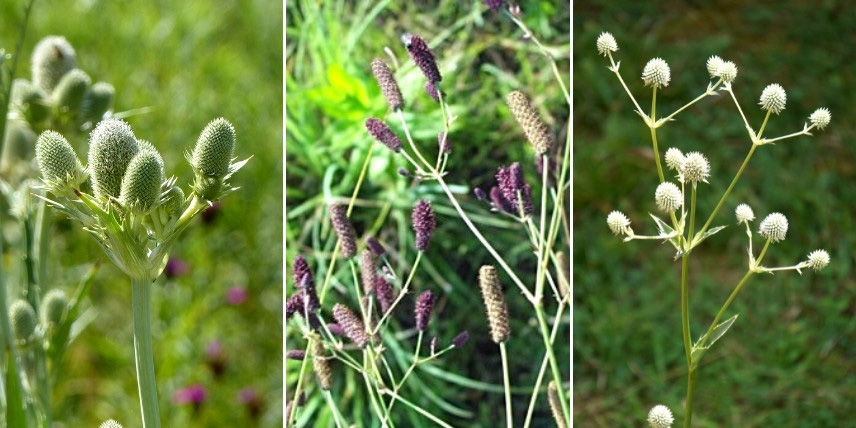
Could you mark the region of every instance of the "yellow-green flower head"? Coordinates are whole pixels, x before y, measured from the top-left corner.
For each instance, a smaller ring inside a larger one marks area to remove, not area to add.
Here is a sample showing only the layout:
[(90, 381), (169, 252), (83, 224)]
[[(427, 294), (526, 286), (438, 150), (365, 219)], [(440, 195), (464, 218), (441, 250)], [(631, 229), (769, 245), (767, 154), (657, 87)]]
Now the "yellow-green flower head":
[(769, 111), (773, 113), (778, 114), (785, 109), (786, 101), (786, 93), (782, 86), (774, 83), (767, 86), (762, 92), (759, 103), (763, 110)]
[(92, 186), (94, 194), (97, 198), (104, 200), (119, 197), (125, 172), (131, 160), (141, 149), (129, 125), (123, 121), (116, 119), (108, 118), (98, 123), (90, 135), (88, 162), (89, 170), (92, 180)]
[(68, 300), (64, 291), (59, 289), (53, 289), (44, 296), (41, 303), (41, 312), (40, 314), (43, 325), (47, 327), (57, 325), (60, 323), (68, 307)]
[(62, 77), (55, 89), (52, 95), (54, 106), (60, 109), (75, 112), (79, 111), (82, 105), (85, 96), (91, 84), (91, 79), (88, 74), (76, 68), (71, 70)]
[(607, 218), (607, 223), (610, 229), (614, 235), (626, 234), (628, 227), (629, 229), (630, 221), (622, 212), (616, 211), (612, 211)]
[(104, 115), (113, 105), (115, 93), (115, 88), (111, 84), (104, 82), (96, 82), (88, 90), (84, 98), (82, 106), (82, 110), (84, 117), (94, 120), (101, 119)]
[(612, 34), (608, 32), (603, 32), (597, 39), (596, 44), (599, 55), (600, 54), (606, 57), (609, 52), (614, 52), (618, 50), (617, 42)]
[(780, 213), (776, 212), (767, 216), (761, 223), (759, 229), (760, 235), (774, 242), (776, 242), (784, 240), (788, 229), (788, 222), (785, 216)]
[(168, 190), (164, 196), (163, 201), (161, 205), (162, 207), (169, 217), (176, 217), (180, 215), (184, 207), (185, 195), (180, 187), (173, 185)]
[(735, 213), (738, 223), (742, 223), (746, 222), (747, 223), (750, 221), (754, 221), (755, 217), (754, 213), (751, 207), (745, 203), (741, 203), (735, 208)]
[(18, 300), (9, 307), (9, 314), (13, 336), (18, 342), (26, 342), (34, 332), (36, 325), (36, 316), (34, 311), (28, 302), (24, 300)]
[(75, 51), (69, 42), (62, 36), (47, 36), (40, 41), (34, 48), (31, 59), (32, 80), (34, 84), (40, 88), (48, 94), (52, 93), (62, 77), (77, 66)]
[(664, 182), (658, 186), (655, 192), (655, 202), (659, 209), (665, 212), (673, 212), (682, 206), (683, 202), (683, 195), (679, 187), (673, 183), (669, 182)]
[(85, 171), (73, 148), (63, 136), (57, 132), (49, 130), (42, 133), (36, 141), (36, 158), (43, 178), (46, 182), (59, 183), (65, 183), (76, 186), (85, 180)]
[(14, 79), (11, 95), (11, 103), (14, 109), (18, 111), (31, 123), (38, 123), (45, 119), (50, 113), (46, 93), (26, 79)]
[(709, 162), (704, 155), (699, 152), (690, 152), (685, 156), (684, 161), (681, 165), (681, 173), (684, 179), (692, 183), (698, 183), (699, 181), (706, 182), (710, 174), (710, 166)]
[(655, 405), (649, 412), (647, 420), (652, 428), (670, 428), (674, 422), (674, 418), (670, 410), (665, 405)]
[(662, 88), (668, 86), (670, 79), (670, 69), (666, 61), (660, 58), (654, 58), (647, 63), (643, 70), (642, 78), (645, 86), (652, 86), (655, 88)]
[(665, 162), (668, 168), (675, 171), (679, 171), (684, 161), (684, 155), (678, 148), (672, 147), (667, 150), (665, 154)]
[(235, 144), (235, 129), (225, 118), (219, 118), (210, 122), (204, 129), (198, 139), (191, 158), (191, 164), (197, 172), (209, 177), (220, 178), (227, 174), (231, 163)]
[(809, 254), (807, 262), (809, 266), (816, 271), (818, 271), (822, 269), (828, 265), (830, 261), (830, 255), (824, 250), (820, 249), (814, 251)]
[(809, 117), (810, 122), (819, 129), (822, 130), (830, 123), (831, 119), (831, 114), (829, 110), (825, 108), (819, 108), (812, 113)]
[(162, 183), (165, 179), (163, 159), (156, 150), (145, 149), (138, 152), (131, 160), (122, 180), (119, 200), (122, 206), (138, 212), (146, 212), (156, 206), (160, 196)]

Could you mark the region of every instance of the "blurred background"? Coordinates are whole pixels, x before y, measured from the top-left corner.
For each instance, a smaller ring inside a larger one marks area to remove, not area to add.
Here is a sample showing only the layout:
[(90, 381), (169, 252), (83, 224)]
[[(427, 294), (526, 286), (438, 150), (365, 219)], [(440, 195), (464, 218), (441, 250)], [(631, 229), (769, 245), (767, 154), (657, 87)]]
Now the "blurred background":
[[(437, 185), (400, 176), (395, 171), (407, 163), (370, 138), (363, 124), (368, 117), (386, 118), (398, 135), (404, 135), (388, 109), (369, 67), (373, 57), (381, 58), (395, 70), (408, 107), (404, 111), (414, 138), (431, 157), (435, 156), (442, 115), (438, 107), (423, 91), (424, 78), (409, 59), (399, 37), (406, 31), (424, 38), (437, 57), (452, 114), (459, 116), (448, 137), (452, 147), (446, 179), (473, 220), (518, 271), (530, 276), (536, 266), (522, 229), (514, 222), (490, 212), (489, 207), (471, 196), (476, 185), (486, 190), (495, 183), (496, 167), (520, 161), (530, 183), (536, 178), (535, 159), (504, 102), (507, 92), (516, 88), (529, 94), (558, 141), (565, 140), (569, 110), (547, 63), (509, 19), (487, 9), (482, 1), (371, 2), (290, 0), (286, 10), (286, 261), (289, 265), (299, 253), (307, 258), (320, 288), (336, 241), (327, 217), (327, 204), (350, 199), (363, 163), (373, 148), (370, 166), (355, 203), (352, 218), (362, 246), (363, 238), (373, 235), (385, 245), (396, 273), (407, 272), (415, 256), (410, 213), (416, 199), (431, 200), (439, 226), (414, 278), (414, 294), (430, 288), (439, 298), (428, 333), (444, 345), (465, 329), (472, 337), (462, 350), (450, 352), (426, 369), (414, 372), (402, 394), (455, 426), (493, 427), (503, 408), (501, 364), (497, 346), (490, 341), (477, 283), (478, 267), (493, 260), (471, 235)], [(508, 292), (513, 334), (509, 344), (513, 385), (533, 385), (542, 346), (531, 307), (518, 293)], [(520, 2), (524, 20), (556, 57), (563, 76), (569, 76), (569, 7), (561, 2), (528, 0)], [(333, 396), (348, 419), (359, 426), (375, 426), (360, 380), (342, 364), (334, 364)], [(299, 414), (299, 426), (333, 427), (332, 417), (311, 375), (306, 377), (306, 404)], [(412, 297), (406, 297), (391, 326), (402, 348), (387, 350), (408, 362), (415, 343)], [(331, 288), (323, 306), (326, 318), (334, 303), (341, 302), (355, 309), (358, 303), (348, 293), (352, 280), (346, 263), (337, 263)], [(403, 406), (395, 407), (399, 426), (425, 427), (437, 425)], [(301, 362), (288, 360), (286, 364), (286, 396), (292, 398)], [(286, 349), (303, 349), (306, 343), (295, 323), (288, 322)], [(570, 345), (559, 340), (555, 349), (564, 373), (569, 373)], [(542, 399), (533, 426), (550, 426), (552, 418)], [(515, 395), (517, 416), (522, 421), (528, 394)], [(565, 318), (558, 337), (568, 337), (569, 320)], [(286, 295), (295, 289), (290, 274), (286, 280)], [(568, 248), (566, 239), (556, 246)]]
[[(654, 234), (648, 212), (656, 212), (652, 195), (658, 183), (649, 133), (614, 74), (607, 70), (608, 60), (597, 53), (594, 41), (603, 30), (613, 33), (619, 45), (620, 72), (644, 110), (650, 109), (651, 89), (643, 87), (640, 77), (647, 60), (662, 57), (671, 67), (672, 83), (658, 94), (657, 116), (667, 115), (704, 91), (709, 79), (704, 63), (712, 54), (735, 62), (739, 71), (733, 89), (751, 125), (757, 130), (765, 115), (757, 103), (762, 90), (770, 83), (780, 83), (787, 92), (787, 108), (769, 121), (764, 136), (773, 137), (800, 131), (815, 108), (828, 107), (833, 119), (827, 130), (759, 148), (714, 223), (730, 226), (703, 244), (691, 258), (690, 313), (692, 337), (697, 340), (747, 268), (745, 232), (735, 227), (734, 208), (743, 201), (754, 208), (758, 222), (770, 212), (781, 211), (790, 223), (787, 240), (771, 247), (763, 263), (768, 266), (794, 265), (818, 248), (827, 249), (833, 261), (824, 271), (753, 276), (726, 314), (741, 314), (729, 333), (704, 356), (697, 383), (693, 416), (694, 427), (767, 426), (788, 427), (841, 426), (851, 419), (856, 392), (856, 347), (852, 338), (856, 329), (856, 288), (852, 276), (854, 239), (852, 203), (856, 197), (854, 178), (854, 82), (852, 67), (855, 52), (847, 35), (856, 24), (856, 13), (847, 1), (792, 2), (678, 1), (650, 2), (618, 1), (574, 3), (574, 381), (574, 422), (581, 427), (643, 426), (649, 408), (665, 403), (682, 422), (687, 373), (680, 325), (680, 266), (671, 247), (655, 241), (623, 242), (609, 232), (605, 218), (612, 209), (627, 213), (637, 233)], [(751, 147), (746, 131), (730, 97), (723, 95), (696, 104), (658, 132), (661, 154), (670, 147), (705, 153), (712, 165), (710, 184), (699, 187), (699, 212), (709, 214)]]
[[(29, 78), (30, 55), (35, 44), (47, 35), (64, 35), (76, 50), (78, 65), (96, 81), (110, 82), (116, 89), (114, 111), (132, 113), (125, 118), (139, 138), (151, 141), (163, 155), (167, 175), (175, 175), (185, 191), (194, 174), (184, 158), (209, 120), (223, 116), (235, 126), (237, 136), (236, 157), (253, 159), (231, 179), (240, 190), (227, 196), (218, 207), (189, 228), (174, 249), (167, 272), (153, 286), (153, 339), (162, 419), (165, 426), (221, 427), (226, 426), (282, 426), (282, 417), (282, 144), (282, 3), (274, 1), (173, 2), (77, 0), (35, 0), (16, 76)], [(85, 305), (92, 321), (71, 345), (53, 395), (55, 426), (94, 427), (110, 417), (129, 427), (139, 426), (139, 402), (135, 377), (129, 280), (103, 256), (103, 252), (79, 226), (57, 217), (50, 256), (51, 288), (63, 288), (71, 295), (82, 273), (99, 257), (102, 263)], [(14, 51), (26, 2), (11, 1), (0, 4), (0, 47)], [(85, 160), (88, 134), (68, 136)], [(4, 261), (13, 276), (20, 262), (8, 253)]]

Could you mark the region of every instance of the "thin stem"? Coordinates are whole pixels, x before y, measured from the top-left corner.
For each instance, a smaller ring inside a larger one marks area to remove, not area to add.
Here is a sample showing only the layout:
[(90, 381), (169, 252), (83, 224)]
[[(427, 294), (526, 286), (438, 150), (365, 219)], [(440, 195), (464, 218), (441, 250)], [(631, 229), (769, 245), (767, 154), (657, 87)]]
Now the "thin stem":
[(503, 370), (503, 378), (505, 399), (506, 405), (505, 404), (507, 427), (509, 428), (513, 428), (513, 416), (512, 409), (511, 392), (508, 363), (508, 356), (505, 342), (500, 342), (499, 344), (501, 355)]
[(722, 83), (721, 77), (713, 86), (709, 86), (707, 90), (703, 93), (665, 118), (660, 121), (664, 123), (672, 119), (681, 112), (707, 96), (713, 95), (717, 87)]
[(536, 274), (536, 285), (535, 298), (540, 301), (542, 296), (545, 277), (545, 273), (547, 269), (549, 258), (549, 251), (545, 245), (545, 230), (547, 227), (546, 218), (548, 186), (549, 159), (547, 155), (543, 153), (542, 158), (542, 173), (541, 204), (538, 243), (537, 247), (538, 267)]
[[(417, 344), (414, 353), (413, 357), (413, 361), (399, 382), (395, 383), (394, 392), (398, 393), (406, 380), (420, 362), (419, 357), (420, 350), (424, 335), (424, 331), (419, 331), (417, 339)], [(386, 409), (387, 413), (391, 412), (393, 406), (395, 402), (396, 398), (394, 395)]]
[(549, 358), (553, 379), (557, 386), (557, 391), (562, 407), (563, 415), (570, 425), (570, 411), (564, 389), (564, 385), (553, 348), (551, 339), (550, 339), (542, 305), (538, 302), (534, 307), (543, 341), (544, 341), (547, 354)]
[(344, 424), (347, 423), (340, 420), (344, 419), (338, 410), (335, 400), (333, 400), (331, 392), (328, 390), (324, 390), (323, 394), (328, 406), (331, 410), (337, 428), (344, 428)]
[(682, 257), (681, 288), (681, 309), (682, 329), (684, 346), (688, 367), (691, 365), (691, 339), (688, 312), (688, 269), (689, 253), (684, 253)]
[(660, 159), (658, 147), (658, 142), (656, 133), (656, 129), (654, 125), (656, 110), (656, 103), (657, 89), (656, 85), (653, 89), (652, 105), (651, 109), (650, 122), (649, 126), (651, 134), (652, 141), (655, 160), (657, 168), (658, 176), (661, 184), (665, 181)]
[(423, 251), (419, 251), (408, 276), (397, 298), (384, 314), (375, 327), (371, 332), (372, 335), (378, 334), (383, 324), (390, 316), (396, 307), (408, 292), (410, 284), (424, 252)]
[(142, 416), (144, 428), (157, 428), (161, 426), (160, 422), (153, 357), (150, 320), (151, 292), (151, 280), (147, 278), (132, 279), (132, 301), (134, 325), (134, 342), (136, 369)]
[[(421, 152), (416, 146), (410, 134), (409, 129), (404, 118), (403, 111), (401, 110), (397, 110), (397, 115), (402, 125), (406, 138), (408, 142), (415, 154), (424, 165), (426, 170), (432, 171), (432, 166), (421, 153)], [(422, 168), (417, 165), (417, 167)]]
[[(625, 91), (628, 95), (636, 108), (636, 110), (640, 115), (644, 115), (643, 111), (640, 106), (635, 99), (621, 76), (618, 71), (618, 67), (613, 58), (612, 57), (611, 52), (608, 52), (608, 57), (610, 61), (611, 65), (610, 70), (615, 73)], [(653, 118), (650, 119), (653, 120)]]
[(749, 162), (755, 150), (759, 146), (753, 144), (737, 173), (723, 195), (722, 196), (709, 217), (703, 226), (696, 235), (702, 236), (705, 233), (720, 209), (721, 209), (727, 197), (728, 197), (738, 181)]
[(549, 61), (554, 75), (568, 104), (571, 105), (571, 99), (570, 94), (562, 78), (557, 65), (553, 57), (523, 22), (519, 20), (506, 10), (505, 13), (516, 25), (524, 31), (526, 37), (530, 38), (535, 43), (539, 50)]
[(694, 391), (695, 381), (695, 367), (691, 367), (688, 372), (686, 406), (686, 417), (684, 423), (684, 428), (690, 428), (691, 424), (693, 404)]
[[(543, 380), (549, 360), (547, 353), (545, 353), (541, 363), (535, 384), (532, 389), (532, 393), (524, 422), (523, 428), (528, 428), (530, 425), (541, 387), (541, 384)], [(555, 318), (555, 319), (560, 320), (568, 300), (564, 299), (559, 304)], [(556, 322), (553, 326), (550, 338), (553, 342), (557, 335), (559, 329), (560, 323)]]
[(396, 393), (387, 389), (385, 389), (379, 392), (382, 394), (390, 395), (394, 398), (426, 417), (440, 426), (446, 428), (453, 428), (453, 427), (436, 416), (428, 412), (419, 406), (416, 405), (405, 399)]
[[(695, 183), (691, 183), (691, 204), (689, 226), (687, 238), (687, 242), (692, 246), (695, 235), (694, 233), (696, 212), (696, 205), (697, 187)], [(689, 251), (689, 249), (686, 250)]]

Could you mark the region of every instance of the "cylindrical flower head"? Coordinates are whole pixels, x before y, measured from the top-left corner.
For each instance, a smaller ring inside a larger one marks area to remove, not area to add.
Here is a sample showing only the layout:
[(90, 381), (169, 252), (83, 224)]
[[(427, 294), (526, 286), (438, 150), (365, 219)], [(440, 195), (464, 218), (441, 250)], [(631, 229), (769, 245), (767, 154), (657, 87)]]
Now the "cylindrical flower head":
[(737, 219), (738, 223), (742, 223), (752, 221), (754, 221), (755, 217), (754, 213), (751, 207), (745, 203), (741, 203), (736, 207), (735, 211), (735, 215)]
[(75, 112), (80, 110), (85, 96), (91, 84), (91, 79), (89, 75), (80, 69), (75, 68), (71, 70), (63, 76), (57, 85), (52, 95), (54, 106), (60, 109)]
[(86, 177), (83, 167), (74, 150), (65, 138), (57, 132), (49, 130), (42, 133), (37, 140), (35, 150), (37, 159), (42, 176), (47, 182), (67, 183), (73, 186), (79, 185)]
[(285, 358), (298, 361), (302, 361), (305, 357), (306, 354), (304, 350), (298, 349), (294, 349), (296, 350), (289, 350), (285, 352)]
[(709, 74), (711, 78), (721, 77), (720, 68), (725, 62), (721, 57), (714, 55), (709, 58), (706, 63), (706, 67)]
[(442, 80), (441, 75), (436, 63), (435, 57), (423, 39), (417, 36), (409, 34), (404, 34), (402, 39), (414, 63), (418, 66), (425, 76), (429, 83), (436, 84)]
[(9, 314), (12, 332), (16, 341), (22, 342), (26, 342), (34, 332), (36, 325), (36, 316), (34, 311), (28, 302), (24, 300), (18, 300), (9, 307)]
[(807, 261), (809, 266), (816, 271), (818, 271), (822, 269), (828, 265), (830, 261), (830, 255), (824, 250), (820, 249), (812, 252), (808, 255), (808, 259)]
[(104, 82), (96, 82), (88, 90), (84, 98), (82, 106), (82, 111), (85, 118), (96, 121), (102, 118), (107, 111), (112, 108), (115, 95), (115, 88), (111, 84)]
[(655, 88), (662, 88), (668, 86), (670, 79), (670, 69), (667, 63), (662, 58), (654, 58), (647, 63), (643, 70), (642, 79), (645, 86), (652, 86)]
[(649, 412), (647, 420), (652, 428), (670, 428), (674, 421), (671, 411), (665, 405), (655, 405)]
[(679, 171), (684, 161), (684, 155), (678, 148), (672, 147), (667, 150), (665, 154), (665, 160), (666, 166), (670, 169), (675, 171)]
[(788, 222), (785, 216), (780, 213), (777, 212), (770, 214), (760, 223), (759, 232), (760, 235), (774, 242), (776, 242), (784, 240), (788, 229)]
[(68, 306), (68, 300), (65, 292), (59, 289), (54, 289), (46, 293), (41, 302), (41, 309), (40, 314), (42, 323), (45, 327), (58, 325), (61, 321), (64, 315)]
[(400, 89), (392, 72), (386, 64), (381, 60), (376, 58), (371, 61), (372, 71), (379, 85), (385, 99), (389, 107), (394, 111), (402, 109), (405, 105)]
[(401, 151), (402, 145), (400, 138), (382, 121), (375, 118), (370, 118), (365, 121), (365, 126), (367, 130), (373, 138), (387, 147), (397, 153)]
[(664, 182), (658, 186), (655, 192), (655, 202), (660, 210), (666, 212), (673, 212), (682, 206), (683, 202), (683, 195), (679, 187), (673, 183), (669, 182)]
[(383, 246), (376, 238), (372, 237), (367, 237), (365, 241), (366, 241), (366, 245), (369, 250), (379, 257), (383, 256), (385, 254), (385, 250)]
[(507, 95), (507, 101), (510, 110), (522, 129), (527, 139), (534, 149), (537, 155), (542, 155), (548, 152), (552, 146), (553, 141), (548, 128), (542, 121), (527, 97), (523, 92), (514, 90)]
[(562, 407), (555, 381), (550, 381), (548, 385), (548, 400), (551, 411), (558, 428), (567, 428), (566, 420), (563, 415)]
[(334, 204), (329, 206), (329, 215), (333, 226), (339, 239), (341, 256), (346, 259), (350, 259), (356, 255), (357, 248), (356, 241), (356, 233), (350, 220), (347, 216), (347, 209), (346, 205)]
[(161, 206), (169, 217), (177, 217), (182, 213), (186, 196), (181, 188), (175, 185), (174, 185), (169, 188), (164, 196)]
[(773, 113), (778, 114), (785, 109), (786, 101), (786, 93), (782, 86), (778, 84), (769, 84), (762, 92), (759, 103), (762, 109)]
[(326, 391), (331, 389), (333, 379), (331, 371), (320, 336), (314, 335), (311, 337), (312, 343), (313, 366), (320, 388)]
[(424, 251), (428, 249), (432, 235), (436, 226), (433, 210), (429, 202), (424, 200), (419, 200), (414, 206), (412, 213), (412, 218), (413, 228), (415, 232), (415, 246), (418, 251)]
[(630, 221), (622, 212), (616, 211), (612, 211), (607, 217), (607, 223), (610, 229), (614, 235), (619, 235), (626, 234), (627, 229), (630, 225)]
[(479, 273), (479, 283), (484, 303), (486, 307), (487, 315), (490, 327), (491, 339), (496, 343), (504, 342), (510, 337), (510, 328), (508, 320), (508, 311), (501, 285), (496, 274), (496, 270), (493, 266), (485, 265), (480, 268)]
[(502, 211), (513, 214), (517, 213), (513, 207), (512, 208), (511, 202), (504, 198), (503, 193), (498, 186), (493, 186), (489, 192), (489, 197), (493, 205), (495, 210)]
[(699, 152), (690, 152), (685, 156), (684, 161), (681, 166), (681, 174), (683, 175), (684, 179), (692, 183), (704, 182), (706, 183), (710, 173), (710, 164), (704, 155)]
[(439, 90), (435, 83), (430, 82), (426, 82), (424, 89), (427, 94), (436, 102), (440, 103), (440, 95), (445, 96), (445, 92)]
[(386, 279), (382, 276), (376, 276), (375, 292), (381, 311), (381, 315), (384, 315), (389, 309), (394, 302), (395, 298), (394, 292), (392, 287)]
[(132, 158), (122, 180), (119, 200), (124, 207), (140, 213), (147, 212), (156, 206), (159, 200), (162, 185), (165, 180), (164, 166), (162, 158), (157, 151), (149, 150), (142, 150)]
[(598, 53), (604, 56), (607, 56), (609, 52), (614, 52), (618, 50), (617, 42), (612, 34), (608, 32), (602, 32), (597, 39), (596, 44)]
[(311, 269), (307, 261), (303, 255), (299, 255), (295, 257), (292, 263), (292, 267), (293, 277), (295, 285), (301, 284), (303, 278), (308, 275), (311, 281), (313, 279)]
[(377, 274), (377, 264), (378, 260), (376, 255), (369, 249), (365, 249), (361, 252), (360, 259), (360, 263), (361, 279), (363, 287), (363, 291), (365, 295), (374, 293), (375, 289)]
[(303, 298), (303, 307), (301, 313), (308, 314), (312, 314), (320, 308), (320, 304), (314, 282), (311, 275), (304, 275), (296, 286), (302, 292)]
[(460, 333), (454, 337), (452, 341), (452, 345), (456, 348), (459, 348), (463, 346), (467, 343), (469, 339), (469, 335), (468, 331), (465, 330)]
[(236, 138), (234, 128), (231, 123), (223, 118), (217, 118), (206, 125), (199, 137), (192, 153), (191, 164), (196, 171), (207, 177), (221, 178), (227, 174), (232, 160)]
[(26, 119), (29, 123), (36, 123), (40, 122), (46, 118), (50, 112), (46, 94), (39, 88), (26, 79), (14, 79), (11, 95), (11, 103), (15, 109), (19, 111)]
[(304, 301), (302, 292), (298, 290), (293, 294), (286, 300), (285, 309), (285, 320), (289, 319), (295, 314), (301, 314), (304, 306)]
[(333, 309), (333, 317), (343, 329), (347, 337), (353, 341), (357, 348), (364, 349), (368, 343), (369, 338), (363, 323), (357, 315), (347, 307), (337, 302)]
[(131, 160), (139, 151), (139, 145), (129, 125), (123, 121), (116, 119), (108, 118), (98, 123), (90, 135), (88, 162), (89, 171), (91, 176), (94, 195), (100, 199), (118, 198), (120, 194), (122, 179)]
[(415, 315), (416, 327), (418, 331), (424, 331), (427, 327), (433, 308), (435, 300), (433, 293), (429, 290), (427, 290), (418, 295), (415, 307)]
[(31, 59), (32, 80), (34, 84), (49, 94), (51, 93), (65, 74), (77, 66), (75, 51), (68, 41), (63, 37), (59, 36), (47, 36), (41, 40), (34, 48)]
[(823, 130), (830, 122), (831, 118), (831, 114), (829, 110), (825, 108), (819, 108), (812, 113), (809, 118), (811, 124), (818, 128), (818, 129)]

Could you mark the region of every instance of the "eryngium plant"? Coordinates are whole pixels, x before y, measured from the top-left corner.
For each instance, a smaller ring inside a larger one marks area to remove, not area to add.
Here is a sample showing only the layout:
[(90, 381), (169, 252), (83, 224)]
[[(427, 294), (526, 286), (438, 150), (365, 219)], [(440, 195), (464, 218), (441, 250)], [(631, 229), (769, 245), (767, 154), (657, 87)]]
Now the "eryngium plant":
[[(821, 108), (812, 113), (801, 131), (774, 138), (762, 137), (771, 114), (779, 114), (786, 106), (786, 92), (780, 84), (770, 84), (761, 92), (759, 105), (765, 113), (763, 121), (757, 131), (751, 126), (732, 89), (737, 75), (736, 65), (717, 56), (707, 59), (706, 66), (710, 79), (704, 92), (684, 106), (662, 118), (656, 117), (657, 91), (666, 88), (671, 78), (671, 70), (665, 60), (656, 57), (646, 64), (641, 75), (644, 86), (651, 86), (653, 93), (650, 113), (645, 113), (630, 92), (619, 73), (619, 65), (612, 56), (619, 48), (612, 34), (602, 33), (596, 42), (598, 52), (610, 60), (610, 69), (618, 78), (650, 132), (659, 183), (654, 192), (655, 205), (669, 218), (661, 218), (652, 214), (658, 233), (650, 236), (635, 234), (628, 216), (615, 210), (607, 216), (607, 224), (614, 235), (625, 235), (625, 241), (640, 239), (660, 240), (668, 242), (676, 249), (675, 260), (681, 259), (681, 308), (683, 341), (688, 373), (684, 427), (691, 427), (694, 386), (699, 363), (708, 349), (724, 335), (737, 319), (736, 314), (726, 320), (721, 321), (731, 303), (753, 274), (786, 270), (821, 269), (829, 263), (829, 254), (824, 250), (815, 250), (808, 255), (806, 260), (791, 266), (765, 267), (761, 263), (771, 246), (784, 240), (788, 230), (788, 221), (784, 214), (776, 212), (768, 215), (760, 224), (757, 230), (765, 245), (757, 254), (753, 249), (753, 233), (749, 223), (755, 220), (754, 211), (746, 204), (737, 205), (735, 211), (737, 223), (744, 226), (747, 237), (748, 269), (714, 317), (707, 330), (693, 343), (691, 339), (688, 290), (689, 258), (694, 248), (727, 226), (710, 227), (731, 193), (756, 149), (762, 146), (799, 136), (810, 136), (813, 129), (822, 130), (830, 123), (831, 115), (827, 109)], [(673, 146), (666, 151), (661, 162), (657, 131), (690, 106), (708, 96), (717, 95), (719, 90), (729, 94), (742, 118), (751, 144), (746, 158), (703, 225), (697, 228), (696, 192), (705, 189), (700, 183), (708, 184), (711, 168), (708, 158), (698, 152), (683, 153)], [(669, 410), (663, 405), (653, 408), (647, 420), (653, 427), (668, 427), (674, 420)], [(675, 181), (667, 181), (666, 171), (673, 171)]]
[(187, 196), (175, 183), (175, 178), (166, 178), (162, 157), (152, 143), (137, 139), (129, 125), (121, 120), (109, 119), (100, 122), (90, 134), (88, 164), (85, 169), (71, 146), (61, 134), (51, 131), (42, 132), (36, 143), (36, 155), (45, 188), (52, 195), (44, 198), (49, 205), (78, 221), (95, 239), (110, 259), (131, 278), (132, 285), (136, 364), (144, 427), (160, 427), (149, 323), (150, 291), (151, 283), (160, 275), (166, 264), (170, 248), (193, 219), (214, 201), (235, 190), (228, 182), (229, 178), (247, 162), (233, 159), (235, 136), (234, 127), (221, 117), (209, 123), (202, 132), (192, 153), (188, 157), (196, 176)]

